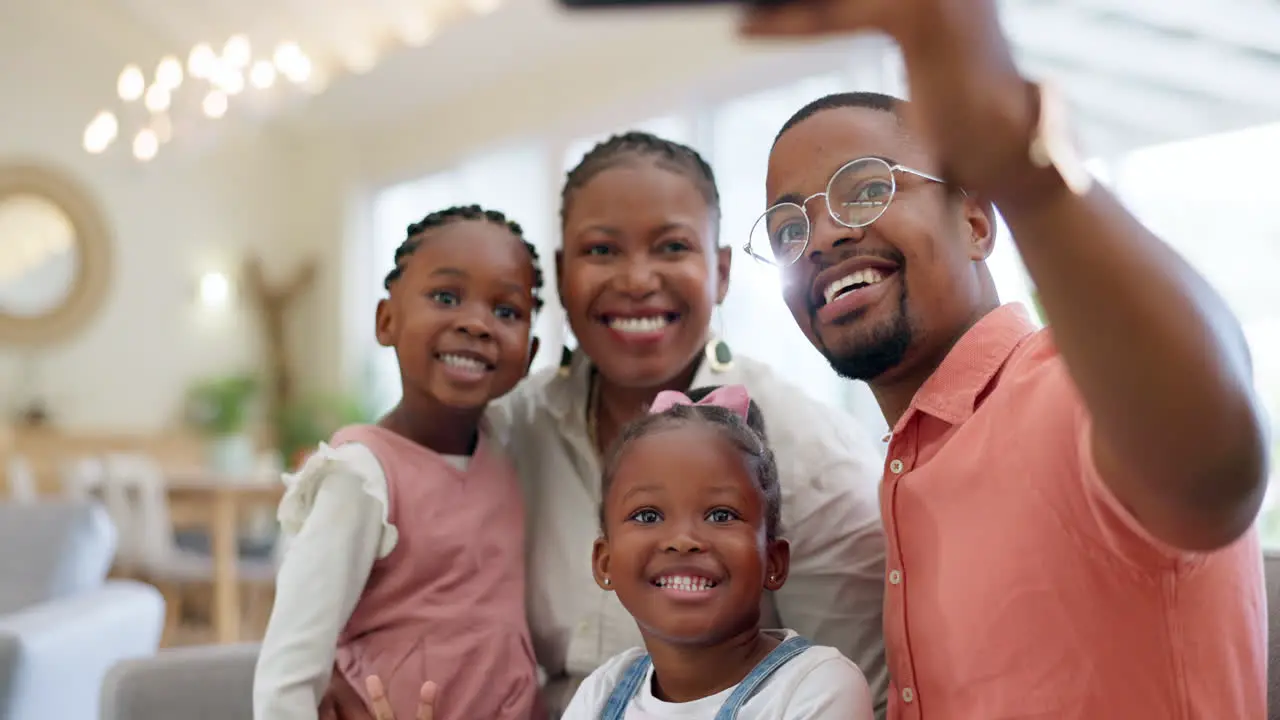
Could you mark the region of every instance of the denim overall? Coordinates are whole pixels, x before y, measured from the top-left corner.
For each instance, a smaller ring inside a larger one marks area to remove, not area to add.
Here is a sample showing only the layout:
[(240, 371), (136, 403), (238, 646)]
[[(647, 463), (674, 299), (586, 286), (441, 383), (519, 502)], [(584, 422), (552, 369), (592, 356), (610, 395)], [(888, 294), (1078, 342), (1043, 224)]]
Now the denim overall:
[[(715, 720), (735, 720), (741, 707), (750, 699), (777, 669), (809, 647), (810, 643), (802, 637), (794, 636), (780, 644), (763, 659), (738, 685), (716, 714)], [(644, 681), (651, 662), (647, 653), (631, 664), (610, 696), (600, 716), (600, 720), (624, 720), (626, 708)]]

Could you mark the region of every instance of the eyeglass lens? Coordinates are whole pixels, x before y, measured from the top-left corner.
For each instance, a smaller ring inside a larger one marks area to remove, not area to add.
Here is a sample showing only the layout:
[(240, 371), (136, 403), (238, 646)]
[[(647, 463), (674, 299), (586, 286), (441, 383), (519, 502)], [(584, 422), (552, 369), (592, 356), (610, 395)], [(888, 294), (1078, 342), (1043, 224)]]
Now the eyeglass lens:
[[(865, 227), (879, 218), (885, 211), (895, 192), (895, 179), (889, 164), (875, 158), (868, 158), (845, 165), (830, 179), (826, 201), (829, 213), (842, 225), (853, 228)], [(783, 203), (768, 210), (757, 222), (752, 231), (750, 244), (751, 250), (778, 265), (791, 265), (801, 256), (807, 247), (811, 225), (805, 210), (797, 204)]]

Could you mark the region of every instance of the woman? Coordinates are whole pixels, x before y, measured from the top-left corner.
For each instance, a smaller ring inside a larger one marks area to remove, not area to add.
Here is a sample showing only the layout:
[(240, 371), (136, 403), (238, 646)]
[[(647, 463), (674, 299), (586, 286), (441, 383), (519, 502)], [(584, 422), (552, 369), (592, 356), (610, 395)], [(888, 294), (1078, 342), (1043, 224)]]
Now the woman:
[(778, 461), (783, 494), (783, 532), (791, 543), (792, 566), (786, 587), (766, 602), (767, 627), (790, 627), (816, 643), (838, 648), (865, 672), (881, 709), (886, 685), (881, 622), (884, 547), (876, 495), (882, 460), (855, 420), (812, 400), (760, 363), (733, 355), (727, 343), (710, 335), (711, 315), (728, 290), (731, 250), (718, 244), (719, 196), (711, 169), (693, 149), (636, 131), (597, 145), (569, 175), (562, 194), (563, 246), (556, 259), (557, 290), (580, 349), (564, 355), (560, 368), (533, 377), (494, 409), (495, 425), (506, 426), (512, 457), (525, 484), (529, 523), (529, 617), (537, 657), (548, 676), (546, 699), (557, 717), (581, 680), (611, 656), (643, 642), (633, 620), (613, 595), (600, 589), (591, 578), (591, 547), (598, 533), (600, 457), (627, 422), (644, 413), (659, 391), (713, 385), (744, 384), (761, 408)]

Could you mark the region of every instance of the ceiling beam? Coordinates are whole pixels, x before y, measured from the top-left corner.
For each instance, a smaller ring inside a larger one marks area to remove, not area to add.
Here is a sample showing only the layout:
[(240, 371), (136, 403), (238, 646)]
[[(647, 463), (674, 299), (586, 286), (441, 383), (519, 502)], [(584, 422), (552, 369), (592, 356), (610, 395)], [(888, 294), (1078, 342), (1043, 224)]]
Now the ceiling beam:
[(1073, 60), (1063, 60), (1026, 53), (1020, 57), (1020, 65), (1031, 75), (1052, 78), (1061, 83), (1073, 107), (1099, 118), (1105, 118), (1112, 124), (1145, 135), (1143, 144), (1151, 144), (1219, 132), (1225, 128), (1265, 121), (1265, 115), (1249, 108), (1239, 108), (1227, 103), (1213, 104), (1191, 100)]
[(1267, 88), (1280, 87), (1280, 65), (1258, 61), (1254, 56), (1229, 52), (1216, 45), (1196, 40), (1180, 41), (1127, 29), (1114, 23), (1090, 21), (1086, 15), (1066, 5), (1005, 0), (1003, 18), (1006, 30), (1014, 43), (1038, 56), (1073, 63), (1094, 65), (1143, 83), (1185, 90), (1188, 94), (1231, 101), (1242, 106), (1263, 107), (1280, 114), (1280, 93), (1267, 92)]
[(1280, 4), (1258, 0), (1236, 0), (1215, 3), (1211, 9), (1203, 4), (1168, 0), (1070, 0), (1074, 7), (1102, 16), (1124, 18), (1145, 24), (1163, 31), (1188, 36), (1199, 36), (1217, 41), (1230, 47), (1280, 59)]

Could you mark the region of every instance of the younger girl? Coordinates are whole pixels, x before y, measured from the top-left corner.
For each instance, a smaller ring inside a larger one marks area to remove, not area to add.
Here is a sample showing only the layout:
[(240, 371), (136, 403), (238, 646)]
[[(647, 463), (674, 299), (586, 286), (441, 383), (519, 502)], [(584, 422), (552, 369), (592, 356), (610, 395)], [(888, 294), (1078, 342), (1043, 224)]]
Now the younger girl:
[(614, 591), (640, 628), (646, 648), (629, 650), (608, 661), (585, 680), (566, 711), (565, 720), (758, 719), (870, 720), (874, 717), (868, 685), (858, 667), (833, 648), (812, 645), (792, 631), (763, 630), (759, 624), (764, 590), (776, 591), (786, 580), (789, 562), (788, 542), (779, 537), (780, 495), (773, 453), (766, 446), (758, 413), (743, 386), (726, 386), (710, 392), (691, 391), (697, 402), (675, 391), (660, 392), (648, 415), (624, 429), (603, 472), (602, 535), (595, 544), (593, 562), (596, 581), (603, 589)]
[(365, 679), (377, 675), (396, 717), (413, 718), (427, 678), (440, 688), (434, 702), (435, 720), (526, 720), (535, 715), (538, 684), (524, 613), (523, 508), (514, 472), (480, 422), (488, 402), (509, 392), (525, 375), (537, 343), (529, 336), (542, 282), (534, 248), (522, 239), (521, 229), (499, 213), (473, 206), (443, 209), (410, 226), (385, 282), (389, 296), (377, 304), (376, 335), (380, 344), (396, 349), (402, 385), (402, 401), (376, 425), (343, 428), (285, 482), (288, 488), (278, 514), (283, 527), (293, 537), (279, 573), (277, 596), (255, 675), (254, 702), (256, 720), (304, 720), (373, 717)]

